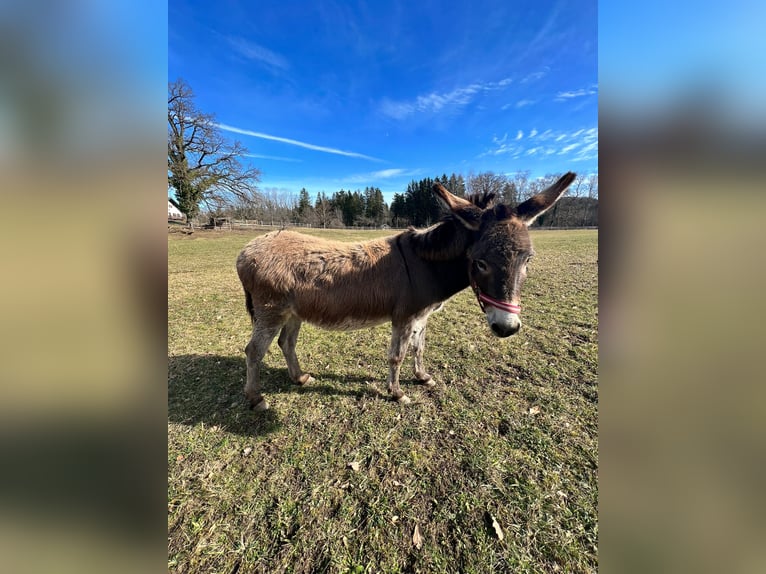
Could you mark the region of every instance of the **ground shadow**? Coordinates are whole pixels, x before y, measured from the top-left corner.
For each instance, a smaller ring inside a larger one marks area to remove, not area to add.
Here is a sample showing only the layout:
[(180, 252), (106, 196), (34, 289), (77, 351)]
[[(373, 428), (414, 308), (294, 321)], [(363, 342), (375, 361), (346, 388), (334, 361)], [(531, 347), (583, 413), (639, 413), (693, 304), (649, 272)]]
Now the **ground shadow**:
[[(261, 411), (252, 411), (244, 397), (243, 391), (246, 373), (245, 358), (209, 354), (168, 356), (168, 419), (172, 422), (189, 425), (202, 423), (221, 426), (225, 430), (239, 434), (262, 435), (278, 429), (281, 424), (273, 410)], [(363, 384), (369, 379), (332, 373), (318, 373), (322, 381), (349, 383), (347, 389), (317, 382), (302, 386), (292, 383), (285, 368), (276, 369), (263, 365), (261, 369), (263, 392), (266, 397), (289, 393), (305, 394), (342, 395), (360, 398), (382, 398), (386, 397), (376, 387)]]

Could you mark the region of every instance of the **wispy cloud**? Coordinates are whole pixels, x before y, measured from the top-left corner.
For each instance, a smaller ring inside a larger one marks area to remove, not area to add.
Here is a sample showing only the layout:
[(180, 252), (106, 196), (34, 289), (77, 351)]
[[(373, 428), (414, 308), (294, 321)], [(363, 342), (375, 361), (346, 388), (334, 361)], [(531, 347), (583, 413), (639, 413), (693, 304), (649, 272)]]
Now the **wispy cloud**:
[(289, 69), (289, 63), (284, 57), (264, 47), (245, 39), (238, 37), (227, 37), (227, 41), (234, 51), (246, 58), (250, 60), (265, 64), (269, 66), (283, 70)]
[(542, 78), (547, 75), (551, 67), (545, 66), (541, 70), (529, 74), (520, 80), (520, 83), (524, 84), (536, 81)]
[(594, 95), (598, 93), (597, 88), (598, 87), (592, 86), (588, 88), (583, 88), (575, 90), (569, 91), (561, 91), (556, 95), (555, 100), (561, 102), (590, 95)]
[(365, 183), (372, 184), (375, 180), (386, 179), (391, 179), (401, 177), (417, 176), (423, 170), (415, 169), (391, 168), (367, 173), (351, 175), (342, 179), (344, 183)]
[(569, 144), (565, 146), (559, 151), (559, 155), (562, 155), (567, 153), (575, 149), (580, 146), (580, 143), (572, 143), (574, 144)]
[(281, 137), (263, 133), (231, 126), (224, 124), (216, 123), (215, 126), (222, 130), (267, 140), (280, 142), (308, 149), (342, 156), (359, 158), (374, 161), (383, 161), (383, 160), (356, 152), (341, 150), (340, 149), (317, 145), (288, 138)]
[(515, 159), (527, 156), (558, 155), (569, 156), (572, 161), (579, 161), (592, 160), (598, 158), (598, 128), (581, 129), (571, 132), (559, 132), (549, 129), (540, 133), (534, 128), (525, 139), (523, 132), (519, 130), (515, 139), (509, 142), (506, 138), (501, 139), (493, 138), (494, 148), (484, 152), (479, 156), (495, 155), (509, 155)]
[(497, 82), (474, 83), (469, 85), (457, 88), (451, 91), (442, 93), (432, 92), (428, 94), (417, 96), (414, 100), (406, 101), (393, 101), (389, 99), (384, 99), (379, 107), (383, 114), (398, 120), (404, 119), (416, 113), (436, 113), (453, 110), (470, 104), (478, 94), (489, 91), (502, 89), (512, 83), (512, 79), (505, 78)]
[(408, 170), (400, 168), (392, 168), (394, 169), (389, 169), (372, 172), (372, 176), (376, 178), (381, 178), (385, 179), (394, 177), (414, 175), (417, 170)]
[(268, 155), (247, 153), (248, 154), (242, 154), (246, 157), (261, 159), (266, 159), (271, 160), (291, 162), (302, 162), (299, 159)]

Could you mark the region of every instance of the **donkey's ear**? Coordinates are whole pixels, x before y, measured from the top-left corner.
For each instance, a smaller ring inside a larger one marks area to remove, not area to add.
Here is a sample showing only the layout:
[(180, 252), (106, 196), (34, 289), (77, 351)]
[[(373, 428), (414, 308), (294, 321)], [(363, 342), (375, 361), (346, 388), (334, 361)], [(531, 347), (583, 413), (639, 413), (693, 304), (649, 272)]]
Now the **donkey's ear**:
[(517, 206), (516, 211), (519, 218), (528, 226), (540, 215), (549, 209), (563, 194), (576, 177), (576, 173), (568, 172), (548, 188)]
[(434, 183), (433, 190), (437, 197), (457, 218), (464, 226), (472, 230), (476, 230), (480, 228), (482, 210), (467, 200), (451, 194), (444, 186), (439, 183)]

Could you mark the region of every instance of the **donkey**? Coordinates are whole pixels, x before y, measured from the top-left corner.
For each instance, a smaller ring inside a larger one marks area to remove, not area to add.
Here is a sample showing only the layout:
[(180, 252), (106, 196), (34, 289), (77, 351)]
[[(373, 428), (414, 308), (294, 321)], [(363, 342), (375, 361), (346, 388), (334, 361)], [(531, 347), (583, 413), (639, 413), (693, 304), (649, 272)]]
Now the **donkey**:
[(449, 298), (470, 285), (493, 333), (500, 338), (518, 333), (521, 326), (520, 313), (521, 286), (526, 276), (527, 261), (534, 254), (527, 227), (559, 199), (575, 178), (575, 173), (569, 172), (548, 188), (515, 207), (494, 203), (494, 193), (464, 199), (452, 194), (437, 182), (432, 190), (449, 211), (441, 221), (424, 230), (409, 229), (393, 236), (356, 243), (330, 241), (284, 230), (268, 233), (249, 242), (237, 257), (237, 269), (245, 294), (245, 303), (253, 324), (252, 336), (245, 350), (247, 373), (245, 393), (252, 409), (264, 410), (269, 407), (261, 393), (260, 364), (275, 336), (286, 360), (290, 379), (301, 386), (315, 380), (300, 367), (295, 350), (299, 330), (303, 321), (331, 329), (348, 330), (371, 326), (392, 321), (392, 335), (389, 354), (388, 390), (394, 400), (405, 404), (411, 402), (399, 386), (400, 367), (410, 344), (414, 347), (414, 373), (417, 380), (429, 388), (436, 385), (423, 366), (426, 326), (429, 316)]

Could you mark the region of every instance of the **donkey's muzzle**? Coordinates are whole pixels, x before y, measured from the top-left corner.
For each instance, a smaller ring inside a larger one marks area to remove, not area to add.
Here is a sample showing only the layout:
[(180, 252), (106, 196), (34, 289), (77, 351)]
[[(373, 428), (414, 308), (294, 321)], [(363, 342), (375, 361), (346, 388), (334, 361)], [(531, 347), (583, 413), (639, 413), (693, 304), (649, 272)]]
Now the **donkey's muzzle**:
[(521, 326), (520, 323), (513, 325), (504, 325), (497, 323), (492, 323), (490, 326), (494, 334), (499, 337), (507, 337), (516, 334), (519, 330)]
[(486, 307), (486, 315), (487, 321), (493, 333), (499, 337), (507, 337), (516, 334), (521, 327), (521, 321), (518, 314), (508, 312), (492, 307)]

